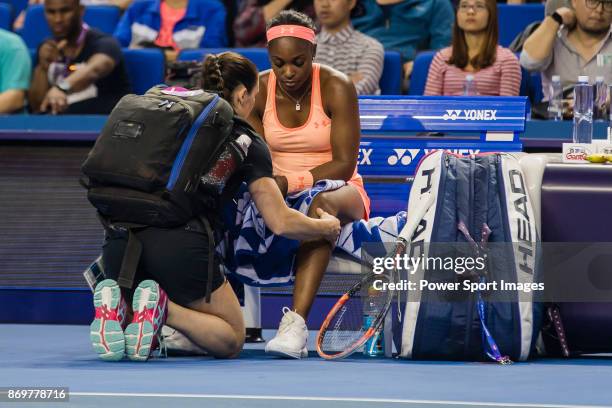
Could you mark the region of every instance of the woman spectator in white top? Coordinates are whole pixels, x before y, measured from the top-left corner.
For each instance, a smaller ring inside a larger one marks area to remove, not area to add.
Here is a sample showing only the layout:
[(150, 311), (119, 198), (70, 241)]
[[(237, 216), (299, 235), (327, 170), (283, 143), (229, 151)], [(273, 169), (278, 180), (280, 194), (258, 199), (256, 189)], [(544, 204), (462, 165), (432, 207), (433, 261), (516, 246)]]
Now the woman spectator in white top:
[(384, 49), (380, 42), (354, 29), (351, 24), (350, 15), (356, 4), (356, 0), (313, 0), (318, 21), (321, 25), (321, 32), (316, 36), (317, 44), (315, 62), (330, 66), (348, 75), (354, 84), (359, 95), (371, 95), (380, 93), (379, 82), (382, 74), (384, 58)]

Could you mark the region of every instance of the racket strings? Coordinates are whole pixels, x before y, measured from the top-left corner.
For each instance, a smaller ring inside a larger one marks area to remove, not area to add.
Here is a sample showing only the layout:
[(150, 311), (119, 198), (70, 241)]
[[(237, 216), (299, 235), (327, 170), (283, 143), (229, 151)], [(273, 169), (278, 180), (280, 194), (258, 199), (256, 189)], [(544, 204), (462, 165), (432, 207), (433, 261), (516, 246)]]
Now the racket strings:
[[(377, 290), (372, 286), (374, 279), (370, 281), (365, 282), (359, 290), (355, 292), (339, 310), (335, 314), (329, 324), (320, 347), (327, 353), (342, 352), (352, 347), (360, 340), (361, 340), (369, 328), (384, 311), (388, 298), (388, 290)], [(380, 279), (384, 282), (389, 282), (384, 275)]]

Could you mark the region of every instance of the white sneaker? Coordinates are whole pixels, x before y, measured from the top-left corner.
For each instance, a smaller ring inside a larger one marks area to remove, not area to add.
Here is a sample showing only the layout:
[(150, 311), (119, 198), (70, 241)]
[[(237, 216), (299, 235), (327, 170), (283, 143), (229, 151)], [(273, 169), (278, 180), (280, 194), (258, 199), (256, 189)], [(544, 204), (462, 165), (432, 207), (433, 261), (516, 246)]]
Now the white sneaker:
[(175, 356), (204, 356), (208, 354), (206, 351), (194, 343), (186, 336), (181, 332), (169, 326), (165, 325), (162, 328), (162, 336), (168, 355)]
[(308, 357), (307, 343), (308, 337), (308, 330), (304, 320), (300, 315), (284, 306), (283, 311), (284, 315), (280, 323), (278, 331), (275, 337), (266, 344), (265, 351), (267, 353), (283, 357), (288, 357), (297, 359)]

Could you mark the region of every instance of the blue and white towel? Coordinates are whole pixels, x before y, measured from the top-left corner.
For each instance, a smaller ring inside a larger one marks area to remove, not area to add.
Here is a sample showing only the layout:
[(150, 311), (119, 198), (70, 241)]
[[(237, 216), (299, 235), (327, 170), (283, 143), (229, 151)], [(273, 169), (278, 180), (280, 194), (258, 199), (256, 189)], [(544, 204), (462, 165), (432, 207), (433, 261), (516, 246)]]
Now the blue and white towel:
[[(236, 198), (232, 207), (226, 209), (226, 225), (228, 229), (225, 239), (219, 249), (225, 260), (224, 265), (227, 273), (233, 273), (246, 284), (254, 286), (283, 286), (292, 284), (294, 279), (294, 261), (299, 245), (298, 241), (274, 235), (266, 226), (262, 217), (253, 202), (247, 188), (243, 186)], [(359, 261), (363, 243), (376, 243), (393, 242), (405, 224), (407, 214), (403, 211), (388, 218), (376, 217), (367, 221), (363, 220), (353, 222), (343, 227), (336, 246), (336, 251), (343, 251)], [(306, 214), (315, 196), (321, 192), (335, 190), (345, 185), (344, 181), (321, 180), (310, 189), (286, 198), (287, 206)]]

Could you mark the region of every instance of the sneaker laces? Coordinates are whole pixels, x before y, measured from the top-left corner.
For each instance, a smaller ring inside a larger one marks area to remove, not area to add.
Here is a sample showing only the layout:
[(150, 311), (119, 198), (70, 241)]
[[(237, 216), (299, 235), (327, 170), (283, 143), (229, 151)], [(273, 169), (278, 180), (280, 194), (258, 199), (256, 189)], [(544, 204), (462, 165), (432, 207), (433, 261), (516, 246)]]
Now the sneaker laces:
[(296, 321), (294, 314), (297, 314), (288, 307), (283, 307), (282, 311), (284, 315), (279, 325), (278, 334), (284, 334), (290, 331)]
[(168, 358), (168, 350), (165, 339), (165, 336), (162, 335), (162, 331), (160, 330), (156, 337), (158, 341), (157, 357), (159, 358), (163, 357), (164, 358)]

